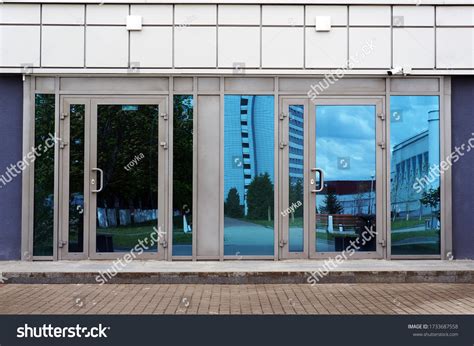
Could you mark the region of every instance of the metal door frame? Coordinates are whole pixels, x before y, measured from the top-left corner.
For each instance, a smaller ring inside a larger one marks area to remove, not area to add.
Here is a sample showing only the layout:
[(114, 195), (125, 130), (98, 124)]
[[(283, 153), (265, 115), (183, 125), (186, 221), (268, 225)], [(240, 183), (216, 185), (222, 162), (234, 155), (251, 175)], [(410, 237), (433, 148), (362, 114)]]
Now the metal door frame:
[[(310, 107), (308, 126), (310, 127), (309, 136), (310, 141), (308, 150), (310, 167), (316, 167), (316, 136), (315, 132), (316, 128), (316, 107), (326, 105), (342, 106), (343, 105), (372, 105), (376, 107), (374, 120), (376, 123), (375, 129), (376, 161), (375, 173), (376, 187), (376, 220), (377, 240), (376, 251), (368, 252), (356, 252), (350, 256), (353, 259), (378, 259), (386, 257), (386, 230), (384, 221), (386, 217), (386, 196), (385, 181), (390, 174), (384, 170), (386, 159), (385, 111), (385, 102), (384, 97), (370, 96), (355, 97), (345, 96), (339, 96), (329, 97), (316, 98)], [(333, 257), (342, 253), (340, 252), (317, 252), (315, 244), (316, 213), (311, 212), (309, 216), (309, 252), (310, 258), (320, 258), (318, 259)], [(309, 210), (315, 210), (315, 194), (311, 194), (309, 198)]]
[(96, 253), (96, 194), (92, 192), (91, 179), (97, 180), (97, 173), (92, 171), (92, 167), (96, 167), (97, 157), (97, 107), (102, 104), (113, 105), (132, 104), (147, 105), (158, 105), (159, 112), (158, 139), (158, 191), (162, 191), (158, 195), (159, 227), (165, 234), (158, 244), (157, 253), (144, 253), (140, 255), (139, 259), (157, 259), (162, 260), (167, 258), (167, 247), (173, 235), (168, 232), (168, 196), (169, 174), (167, 174), (169, 168), (168, 137), (169, 131), (168, 96), (147, 96), (143, 97), (137, 96), (75, 96), (61, 96), (61, 113), (60, 136), (62, 141), (69, 142), (70, 104), (85, 104), (84, 157), (84, 253), (68, 253), (69, 219), (68, 211), (69, 205), (69, 146), (67, 145), (60, 152), (60, 175), (59, 179), (60, 193), (59, 213), (60, 217), (59, 237), (58, 246), (62, 246), (58, 251), (60, 259), (115, 259), (130, 252)]

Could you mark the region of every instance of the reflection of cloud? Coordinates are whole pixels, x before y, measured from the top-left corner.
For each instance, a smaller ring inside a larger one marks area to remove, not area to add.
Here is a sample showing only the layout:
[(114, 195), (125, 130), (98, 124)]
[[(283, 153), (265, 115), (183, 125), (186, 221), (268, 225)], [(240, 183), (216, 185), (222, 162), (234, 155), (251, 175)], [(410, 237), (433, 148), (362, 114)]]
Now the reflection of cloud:
[[(316, 144), (317, 166), (323, 169), (325, 172), (327, 180), (368, 180), (375, 170), (375, 127), (376, 115), (374, 106), (317, 106), (316, 133)], [(350, 168), (345, 170), (338, 167), (338, 157), (350, 157)]]
[(390, 100), (391, 107), (391, 111), (397, 111), (402, 113), (403, 115), (402, 121), (396, 122), (391, 122), (391, 129), (390, 133), (391, 141), (391, 150), (395, 144), (396, 145), (411, 137), (424, 131), (428, 130), (428, 112), (434, 110), (439, 110), (439, 103), (438, 96), (392, 96)]

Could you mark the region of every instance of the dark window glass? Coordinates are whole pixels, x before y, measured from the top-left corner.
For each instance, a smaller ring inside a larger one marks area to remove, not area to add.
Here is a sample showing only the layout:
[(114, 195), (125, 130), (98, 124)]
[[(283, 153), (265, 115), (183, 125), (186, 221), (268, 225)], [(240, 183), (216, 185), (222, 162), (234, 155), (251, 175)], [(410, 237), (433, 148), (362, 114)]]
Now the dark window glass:
[(174, 97), (173, 148), (173, 246), (172, 250), (173, 256), (192, 256), (192, 242), (193, 220), (192, 210), (193, 208), (193, 97), (189, 95), (179, 95)]
[(49, 94), (37, 94), (35, 97), (35, 146), (36, 158), (34, 164), (34, 211), (33, 232), (34, 236), (33, 245), (33, 256), (53, 256), (54, 214), (54, 140), (52, 147), (50, 138), (54, 136), (55, 128), (55, 95)]

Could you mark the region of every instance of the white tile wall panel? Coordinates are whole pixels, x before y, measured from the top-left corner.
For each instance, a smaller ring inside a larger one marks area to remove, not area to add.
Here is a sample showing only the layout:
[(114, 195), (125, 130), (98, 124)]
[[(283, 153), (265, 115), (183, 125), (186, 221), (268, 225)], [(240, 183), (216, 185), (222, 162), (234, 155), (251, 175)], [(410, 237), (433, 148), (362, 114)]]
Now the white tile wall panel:
[(142, 23), (145, 25), (171, 25), (173, 22), (173, 5), (131, 5), (131, 15), (138, 15), (142, 16)]
[(260, 5), (219, 5), (218, 18), (219, 25), (260, 25)]
[(259, 67), (260, 63), (260, 27), (219, 27), (218, 46), (219, 51), (218, 60), (219, 67), (234, 67), (234, 64), (239, 64), (243, 63), (245, 67)]
[(130, 34), (130, 64), (134, 66), (145, 67), (172, 67), (172, 27), (145, 27), (140, 31), (132, 31)]
[(416, 68), (433, 68), (435, 60), (434, 43), (435, 41), (434, 28), (393, 28), (393, 65), (396, 66)]
[(306, 6), (306, 26), (315, 26), (315, 20), (316, 16), (331, 16), (331, 25), (347, 25), (347, 6), (322, 6), (324, 5), (319, 6)]
[[(38, 67), (40, 64), (40, 26), (23, 26), (5, 25), (0, 27), (0, 45), (3, 49), (0, 49), (0, 66), (13, 67), (20, 67), (24, 64), (28, 64), (28, 66)], [(6, 49), (2, 47), (9, 47)]]
[(281, 27), (264, 27), (262, 30), (262, 68), (302, 68), (303, 66), (304, 37), (303, 28)]
[(20, 24), (40, 24), (40, 5), (36, 4), (0, 4), (0, 23), (4, 23), (7, 24), (11, 23)]
[(42, 59), (42, 67), (84, 67), (84, 27), (80, 26), (44, 26), (42, 30), (42, 43), (41, 47)]
[(349, 24), (356, 26), (391, 26), (391, 11), (390, 6), (349, 6)]
[(86, 67), (128, 67), (128, 32), (125, 27), (88, 26), (86, 32)]
[(334, 28), (329, 32), (316, 32), (314, 28), (312, 27), (306, 29), (306, 49), (306, 60), (305, 64), (307, 68), (333, 68), (346, 67), (347, 63), (347, 28)]
[(217, 21), (217, 9), (216, 5), (182, 4), (175, 5), (175, 24), (187, 26), (188, 25), (215, 25)]
[(437, 62), (437, 67), (442, 68), (474, 68), (474, 28), (438, 28), (436, 38), (437, 42), (436, 46)]
[(434, 26), (434, 6), (393, 6), (393, 16), (394, 18), (393, 25), (398, 27), (409, 26)]
[(474, 26), (474, 6), (438, 6), (436, 13), (436, 22), (437, 26)]
[(391, 32), (390, 28), (349, 28), (349, 59), (352, 63), (354, 68), (390, 68), (391, 62)]
[(43, 4), (42, 9), (42, 24), (84, 24), (85, 20), (85, 6), (78, 4), (73, 5), (57, 4)]
[(286, 26), (303, 25), (304, 21), (304, 6), (291, 5), (287, 6), (283, 5), (268, 5), (262, 7), (262, 25), (279, 25)]
[(87, 24), (98, 24), (102, 25), (111, 24), (118, 24), (122, 25), (126, 24), (126, 19), (129, 13), (129, 5), (102, 4), (87, 5)]
[(175, 28), (174, 58), (176, 67), (216, 67), (216, 27), (196, 27), (184, 26)]

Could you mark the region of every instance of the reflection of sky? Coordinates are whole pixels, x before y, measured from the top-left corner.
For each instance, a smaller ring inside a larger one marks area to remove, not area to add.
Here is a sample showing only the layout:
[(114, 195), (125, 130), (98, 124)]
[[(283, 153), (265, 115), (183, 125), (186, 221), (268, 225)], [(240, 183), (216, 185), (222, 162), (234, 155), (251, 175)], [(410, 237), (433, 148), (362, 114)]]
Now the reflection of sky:
[[(439, 110), (438, 96), (392, 96), (390, 99), (391, 111), (390, 122), (390, 142), (391, 150), (393, 150), (393, 146), (398, 144), (409, 138), (422, 132), (428, 130), (428, 112), (434, 110)], [(393, 116), (394, 111), (400, 113), (400, 118), (398, 121), (394, 121)]]
[[(317, 106), (316, 111), (316, 166), (325, 172), (325, 179), (329, 181), (338, 180), (370, 180), (375, 171), (375, 120), (376, 122), (375, 106), (356, 105), (354, 106)], [(349, 165), (348, 169), (342, 169), (338, 164), (339, 158), (349, 158)]]

